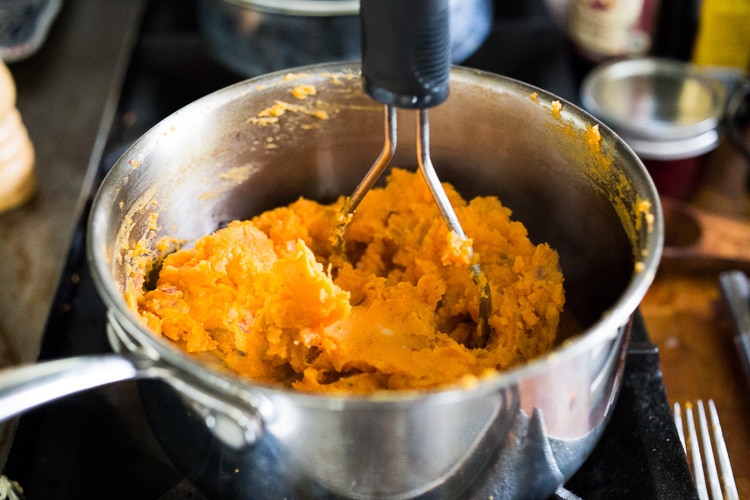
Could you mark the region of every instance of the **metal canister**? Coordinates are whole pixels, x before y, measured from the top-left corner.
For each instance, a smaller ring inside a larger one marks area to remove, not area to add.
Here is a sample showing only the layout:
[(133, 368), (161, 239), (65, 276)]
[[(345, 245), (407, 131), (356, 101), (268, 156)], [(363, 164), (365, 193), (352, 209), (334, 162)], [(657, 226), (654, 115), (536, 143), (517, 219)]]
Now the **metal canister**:
[(726, 97), (726, 89), (720, 80), (714, 77), (705, 69), (678, 61), (655, 58), (642, 58), (615, 62), (598, 66), (586, 76), (581, 87), (581, 100), (584, 107), (610, 127), (628, 143), (646, 165), (661, 195), (686, 200), (694, 193), (704, 170), (706, 155), (716, 148), (720, 139), (720, 125), (724, 112)]

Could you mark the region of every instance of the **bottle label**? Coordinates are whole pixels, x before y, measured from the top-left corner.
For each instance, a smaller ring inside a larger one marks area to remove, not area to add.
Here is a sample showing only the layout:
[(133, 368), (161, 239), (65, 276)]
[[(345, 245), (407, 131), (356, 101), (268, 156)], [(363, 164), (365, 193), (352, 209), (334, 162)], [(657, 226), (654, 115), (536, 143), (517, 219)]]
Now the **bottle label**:
[(587, 53), (602, 59), (610, 57), (643, 54), (648, 50), (650, 43), (650, 38), (648, 33), (638, 29), (640, 19), (644, 5), (644, 0), (577, 0), (573, 5), (569, 27), (569, 35), (572, 41)]

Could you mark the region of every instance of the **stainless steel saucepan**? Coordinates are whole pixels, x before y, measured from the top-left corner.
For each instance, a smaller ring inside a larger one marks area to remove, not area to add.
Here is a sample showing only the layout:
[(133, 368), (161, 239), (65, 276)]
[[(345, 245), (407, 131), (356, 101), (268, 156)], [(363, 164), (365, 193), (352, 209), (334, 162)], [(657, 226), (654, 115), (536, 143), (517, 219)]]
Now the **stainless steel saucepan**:
[[(631, 317), (654, 277), (663, 244), (662, 214), (655, 188), (639, 159), (617, 136), (583, 111), (547, 93), (513, 80), (475, 70), (453, 68), (450, 98), (431, 112), (432, 158), (442, 180), (453, 183), (464, 196), (497, 195), (527, 227), (533, 242), (548, 242), (559, 251), (570, 313), (580, 325), (580, 331), (561, 342), (554, 352), (471, 387), (356, 397), (303, 394), (241, 380), (203, 359), (188, 356), (166, 340), (153, 337), (122, 297), (142, 259), (157, 255), (156, 243), (166, 237), (189, 242), (234, 219), (242, 219), (304, 196), (325, 202), (352, 191), (382, 147), (383, 109), (362, 92), (358, 64), (341, 63), (306, 67), (245, 81), (202, 98), (163, 120), (131, 146), (104, 179), (93, 205), (88, 230), (88, 258), (95, 282), (109, 310), (108, 335), (116, 354), (69, 359), (7, 370), (0, 375), (0, 414), (4, 418), (68, 393), (119, 380), (141, 378), (141, 398), (154, 430), (169, 455), (200, 488), (219, 498), (361, 498), (462, 497), (528, 498), (549, 496), (579, 468), (601, 435), (619, 391)], [(414, 114), (399, 111), (400, 144), (393, 164), (414, 167)], [(275, 120), (261, 116), (277, 101), (287, 110)], [(146, 254), (132, 251), (136, 242), (146, 242)], [(305, 99), (294, 98), (292, 90), (306, 88)]]

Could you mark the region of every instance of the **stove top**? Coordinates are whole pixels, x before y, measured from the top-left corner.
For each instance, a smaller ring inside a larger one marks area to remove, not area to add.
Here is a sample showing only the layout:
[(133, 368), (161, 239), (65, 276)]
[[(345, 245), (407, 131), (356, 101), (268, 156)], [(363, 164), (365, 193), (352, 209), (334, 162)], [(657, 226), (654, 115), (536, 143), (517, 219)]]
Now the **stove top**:
[[(88, 391), (46, 405), (21, 416), (3, 474), (20, 483), (27, 499), (198, 499), (205, 498), (165, 455), (146, 419), (135, 382), (124, 382)], [(623, 385), (612, 417), (598, 445), (576, 475), (555, 496), (559, 498), (698, 498), (676, 433), (661, 378), (658, 349), (650, 341), (641, 317), (636, 313), (628, 352)], [(150, 0), (127, 74), (114, 123), (108, 132), (107, 144), (100, 168), (101, 177), (130, 143), (166, 115), (208, 93), (245, 78), (218, 64), (207, 52), (196, 26), (191, 2), (183, 0)], [(483, 46), (463, 64), (510, 76), (538, 86), (576, 103), (576, 77), (568, 60), (564, 44), (549, 18), (535, 14), (528, 16), (497, 16), (493, 32)], [(44, 334), (40, 360), (110, 352), (105, 333), (105, 309), (87, 270), (84, 247), (87, 212), (82, 213)]]

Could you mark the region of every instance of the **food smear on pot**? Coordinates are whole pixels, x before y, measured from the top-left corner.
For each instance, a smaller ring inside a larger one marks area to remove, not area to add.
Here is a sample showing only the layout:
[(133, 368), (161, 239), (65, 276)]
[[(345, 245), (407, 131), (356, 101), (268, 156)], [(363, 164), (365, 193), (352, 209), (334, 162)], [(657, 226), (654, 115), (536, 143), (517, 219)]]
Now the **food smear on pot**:
[(250, 117), (246, 122), (264, 126), (277, 123), (280, 117), (288, 112), (308, 115), (321, 120), (325, 120), (329, 119), (329, 115), (327, 111), (323, 109), (314, 109), (305, 106), (288, 103), (284, 101), (277, 100), (274, 104), (258, 112), (256, 116)]
[(562, 105), (560, 101), (555, 100), (551, 102), (551, 112), (553, 117), (558, 120), (562, 118), (561, 112), (562, 110)]
[(317, 92), (315, 87), (311, 85), (299, 85), (295, 87), (289, 92), (295, 97), (300, 100), (303, 100), (310, 96), (315, 96)]
[(539, 356), (554, 347), (565, 299), (557, 252), (546, 243), (532, 244), (523, 223), (511, 219), (511, 212), (495, 197), (477, 197), (467, 203), (450, 184), (443, 184), (488, 279), (492, 292), (491, 339), (480, 345), (474, 342), (479, 314), (479, 295), (466, 259), (462, 259), (421, 174), (393, 168), (384, 187), (370, 190), (346, 228), (343, 255), (336, 251), (332, 236), (345, 197), (330, 205), (303, 199), (243, 221), (237, 221), (164, 258), (154, 289), (138, 291), (137, 312), (156, 335), (168, 337), (188, 353), (211, 353), (219, 357), (230, 371), (259, 383), (284, 386), (307, 392), (367, 394), (383, 390), (435, 389), (451, 385), (473, 385), (476, 381)]

